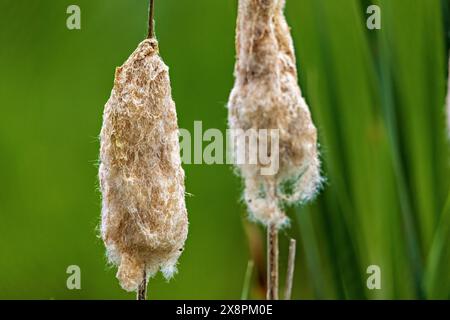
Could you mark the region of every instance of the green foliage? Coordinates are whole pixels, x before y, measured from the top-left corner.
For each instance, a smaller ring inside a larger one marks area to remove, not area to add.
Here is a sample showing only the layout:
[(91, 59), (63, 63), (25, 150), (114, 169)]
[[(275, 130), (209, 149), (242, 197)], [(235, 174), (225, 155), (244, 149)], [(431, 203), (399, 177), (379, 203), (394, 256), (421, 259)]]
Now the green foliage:
[[(314, 284), (321, 289), (323, 297), (355, 298), (448, 298), (450, 291), (448, 252), (449, 237), (447, 212), (444, 207), (449, 191), (448, 145), (446, 139), (444, 104), (446, 89), (446, 42), (441, 1), (386, 0), (377, 2), (382, 11), (382, 30), (370, 31), (365, 28), (363, 2), (342, 0), (338, 1), (302, 1), (296, 21), (292, 17), (294, 33), (296, 29), (303, 87), (320, 131), (325, 171), (329, 183), (319, 200), (310, 207), (298, 210), (300, 216), (299, 223), (307, 260), (311, 260), (310, 279), (317, 281), (328, 274), (331, 280)], [(366, 290), (366, 268), (372, 264), (380, 266), (382, 271), (382, 290)], [(315, 230), (311, 231), (304, 230), (308, 224)]]

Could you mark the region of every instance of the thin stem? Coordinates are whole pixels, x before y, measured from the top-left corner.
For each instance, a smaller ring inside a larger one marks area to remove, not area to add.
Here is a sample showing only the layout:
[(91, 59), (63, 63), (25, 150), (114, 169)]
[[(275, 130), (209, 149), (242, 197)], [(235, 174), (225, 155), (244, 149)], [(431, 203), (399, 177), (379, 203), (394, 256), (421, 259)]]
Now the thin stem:
[(278, 245), (278, 231), (277, 227), (273, 224), (268, 226), (267, 233), (267, 292), (266, 296), (267, 300), (278, 300), (278, 258), (279, 254)]
[(147, 279), (146, 272), (144, 269), (143, 278), (143, 279), (141, 283), (138, 288), (137, 295), (137, 300), (146, 300), (147, 298)]
[(295, 239), (291, 239), (290, 241), (288, 259), (288, 267), (286, 277), (285, 289), (284, 296), (284, 300), (291, 300), (293, 282), (295, 266), (296, 246), (296, 241)]
[(251, 284), (252, 274), (254, 266), (254, 262), (251, 260), (249, 260), (248, 263), (246, 273), (245, 275), (243, 288), (241, 296), (241, 300), (248, 300), (249, 293)]
[(149, 4), (149, 8), (148, 25), (148, 34), (147, 38), (150, 39), (154, 38), (154, 0), (150, 0)]

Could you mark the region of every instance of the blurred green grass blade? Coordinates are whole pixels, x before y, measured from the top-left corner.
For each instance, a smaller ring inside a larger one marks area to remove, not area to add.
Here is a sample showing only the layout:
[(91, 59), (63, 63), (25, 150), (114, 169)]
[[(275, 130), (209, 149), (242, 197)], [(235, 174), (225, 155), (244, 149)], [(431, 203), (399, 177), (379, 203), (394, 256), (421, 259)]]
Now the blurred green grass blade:
[[(443, 30), (439, 1), (376, 1), (382, 8), (383, 26), (380, 32), (366, 30), (364, 18), (367, 1), (344, 0), (335, 2), (323, 1), (302, 1), (298, 6), (303, 29), (299, 31), (299, 44), (300, 81), (319, 130), (325, 169), (328, 183), (321, 198), (328, 205), (320, 207), (329, 218), (341, 241), (319, 234), (329, 229), (320, 219), (315, 235), (301, 227), (300, 232), (307, 232), (301, 238), (329, 239), (328, 247), (338, 251), (333, 258), (339, 260), (335, 267), (342, 273), (342, 261), (353, 246), (357, 261), (353, 261), (351, 267), (353, 274), (358, 274), (358, 279), (350, 280), (364, 286), (365, 268), (370, 264), (379, 264), (383, 271), (383, 288), (382, 292), (366, 291), (367, 296), (374, 298), (425, 298), (425, 293), (422, 287), (424, 257), (430, 249), (445, 193), (448, 188), (447, 148), (444, 142), (442, 111), (444, 89)], [(320, 252), (330, 259), (331, 254), (320, 247)], [(319, 263), (311, 252), (312, 264)], [(341, 274), (346, 286), (350, 281)], [(410, 29), (411, 17), (414, 17), (414, 26)], [(345, 233), (350, 242), (345, 244)], [(304, 217), (303, 223), (311, 225)]]
[[(440, 1), (384, 1), (389, 4), (391, 21), (389, 36), (389, 44), (392, 48), (393, 64), (396, 69), (393, 75), (396, 92), (396, 103), (400, 124), (400, 136), (401, 143), (399, 147), (403, 155), (403, 162), (408, 165), (407, 180), (410, 187), (417, 221), (417, 228), (420, 234), (422, 252), (426, 253), (430, 245), (438, 214), (439, 195), (443, 196), (439, 189), (441, 177), (437, 177), (435, 172), (441, 172), (442, 160), (434, 156), (442, 152), (442, 126), (438, 125), (442, 120), (442, 106), (444, 90), (443, 75), (444, 66), (443, 62), (442, 30), (438, 30), (441, 20), (439, 12)], [(412, 16), (417, 17), (414, 23), (410, 23)]]
[(449, 192), (447, 202), (443, 211), (438, 225), (427, 261), (427, 266), (424, 279), (427, 297), (431, 299), (450, 299), (450, 272), (449, 268), (450, 262), (450, 194)]
[(297, 216), (301, 239), (304, 247), (307, 268), (313, 285), (315, 298), (318, 299), (325, 299), (324, 291), (325, 285), (323, 277), (324, 273), (320, 259), (319, 254), (319, 249), (317, 246), (317, 238), (315, 235), (315, 231), (311, 219), (310, 211), (303, 208), (299, 210)]
[(245, 274), (243, 287), (241, 295), (241, 300), (248, 300), (252, 282), (252, 278), (254, 266), (254, 263), (251, 259), (248, 263)]
[[(395, 174), (401, 213), (401, 223), (404, 227), (392, 232), (400, 232), (404, 235), (408, 252), (407, 258), (409, 262), (402, 267), (398, 268), (398, 261), (395, 267), (400, 272), (405, 273), (405, 268), (411, 272), (415, 281), (415, 289), (417, 296), (421, 296), (421, 290), (420, 285), (422, 270), (421, 263), (421, 247), (415, 226), (409, 189), (407, 187), (405, 176), (405, 168), (400, 155), (399, 126), (396, 110), (395, 97), (393, 78), (394, 66), (392, 60), (392, 52), (391, 48), (393, 44), (389, 43), (388, 34), (391, 27), (392, 21), (396, 16), (390, 6), (391, 2), (379, 2), (383, 10), (383, 27), (382, 32), (378, 33), (379, 61), (378, 65), (380, 70), (379, 84), (380, 88), (381, 104), (389, 137), (392, 155), (392, 161)], [(395, 274), (398, 278), (399, 273)], [(402, 228), (405, 231), (401, 232)], [(402, 284), (397, 285), (402, 287)]]

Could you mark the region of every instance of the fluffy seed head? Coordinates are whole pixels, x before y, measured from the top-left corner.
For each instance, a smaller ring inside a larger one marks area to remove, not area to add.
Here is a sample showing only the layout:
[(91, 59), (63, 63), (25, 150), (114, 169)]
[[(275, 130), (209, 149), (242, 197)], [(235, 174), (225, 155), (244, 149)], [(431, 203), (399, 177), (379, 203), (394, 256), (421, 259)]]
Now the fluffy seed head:
[[(235, 68), (235, 84), (229, 100), (229, 127), (233, 129), (279, 129), (279, 169), (276, 174), (269, 176), (260, 175), (262, 164), (246, 164), (237, 166), (245, 181), (245, 200), (254, 218), (264, 224), (274, 224), (280, 227), (288, 221), (280, 206), (284, 204), (307, 201), (315, 195), (320, 185), (320, 164), (317, 147), (317, 131), (312, 121), (309, 109), (301, 93), (297, 80), (296, 62), (292, 38), (283, 12), (285, 0), (239, 0), (237, 28), (237, 60)], [(239, 154), (246, 154), (248, 150), (238, 145), (234, 150)], [(237, 130), (231, 132), (243, 132)]]
[(103, 125), (100, 136), (101, 142), (99, 179), (103, 198), (101, 232), (110, 261), (119, 266), (117, 276), (123, 288), (129, 291), (136, 290), (143, 277), (144, 269), (149, 277), (161, 269), (168, 278), (176, 271), (176, 263), (183, 249), (188, 230), (187, 212), (185, 205), (184, 171), (181, 166), (176, 109), (171, 96), (171, 89), (168, 68), (158, 54), (158, 42), (154, 39), (148, 39), (143, 41), (125, 63), (116, 70), (114, 85), (110, 98), (105, 107)]

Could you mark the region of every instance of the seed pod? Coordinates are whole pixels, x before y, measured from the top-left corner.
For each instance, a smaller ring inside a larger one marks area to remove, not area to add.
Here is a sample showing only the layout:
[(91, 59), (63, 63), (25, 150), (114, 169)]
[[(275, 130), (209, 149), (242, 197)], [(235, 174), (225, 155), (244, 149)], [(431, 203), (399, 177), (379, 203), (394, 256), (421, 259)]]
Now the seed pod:
[(101, 233), (110, 262), (119, 266), (117, 276), (123, 288), (128, 291), (136, 291), (145, 274), (150, 277), (160, 269), (168, 279), (176, 270), (176, 265), (187, 237), (188, 223), (185, 202), (184, 172), (181, 166), (176, 109), (171, 96), (171, 89), (168, 68), (159, 56), (157, 40), (153, 39), (145, 39), (123, 65), (116, 69), (114, 85), (110, 98), (105, 107), (101, 136), (100, 165), (99, 176), (102, 195), (102, 216)]
[[(239, 139), (238, 135), (250, 129), (279, 129), (279, 169), (277, 173), (265, 176), (261, 174), (262, 164), (238, 164), (238, 168), (245, 182), (245, 201), (254, 218), (266, 225), (272, 224), (280, 227), (288, 221), (281, 208), (283, 205), (310, 200), (316, 193), (320, 184), (320, 164), (317, 147), (317, 131), (312, 121), (308, 106), (302, 96), (297, 80), (296, 62), (292, 38), (284, 14), (284, 0), (239, 0), (236, 43), (237, 49), (237, 60), (235, 68), (235, 84), (229, 100), (229, 126), (234, 140)], [(237, 144), (234, 149), (235, 157), (249, 152), (248, 145)], [(259, 139), (259, 147), (264, 146), (264, 142)], [(268, 145), (277, 141), (269, 140)]]

